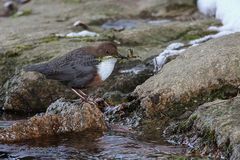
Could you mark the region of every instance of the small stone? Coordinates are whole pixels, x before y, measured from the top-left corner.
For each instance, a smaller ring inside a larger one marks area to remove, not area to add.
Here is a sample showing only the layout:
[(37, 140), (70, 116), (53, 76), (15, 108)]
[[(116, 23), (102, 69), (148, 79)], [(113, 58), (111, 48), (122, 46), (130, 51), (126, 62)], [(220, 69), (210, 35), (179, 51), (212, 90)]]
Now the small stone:
[(75, 22), (74, 22), (73, 26), (76, 27), (81, 27), (86, 30), (89, 28), (85, 23), (79, 20)]

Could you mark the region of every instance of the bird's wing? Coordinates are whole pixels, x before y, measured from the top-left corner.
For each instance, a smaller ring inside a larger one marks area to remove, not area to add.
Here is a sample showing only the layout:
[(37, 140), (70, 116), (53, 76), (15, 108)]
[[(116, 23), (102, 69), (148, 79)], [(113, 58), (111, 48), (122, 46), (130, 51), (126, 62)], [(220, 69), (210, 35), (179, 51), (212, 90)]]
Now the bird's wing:
[(57, 80), (62, 81), (68, 81), (77, 78), (84, 77), (88, 74), (90, 73), (95, 74), (96, 70), (96, 66), (99, 62), (95, 57), (89, 54), (83, 54), (85, 53), (79, 54), (74, 54), (72, 51), (71, 53), (53, 60), (48, 63), (48, 71), (45, 72), (45, 74), (48, 78)]

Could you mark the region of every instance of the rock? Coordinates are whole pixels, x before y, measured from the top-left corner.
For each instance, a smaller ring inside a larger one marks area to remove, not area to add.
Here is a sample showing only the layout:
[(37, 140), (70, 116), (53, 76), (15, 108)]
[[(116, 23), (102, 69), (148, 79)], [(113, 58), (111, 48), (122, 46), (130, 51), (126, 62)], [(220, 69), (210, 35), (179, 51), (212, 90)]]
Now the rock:
[(124, 46), (120, 48), (120, 53), (126, 54), (126, 52), (130, 47), (133, 51), (133, 54), (139, 56), (141, 60), (145, 60), (152, 57), (157, 55), (162, 52), (163, 48), (164, 48), (169, 44), (176, 42), (182, 42), (184, 43), (190, 40), (196, 39), (201, 37), (213, 33), (207, 30), (210, 24), (215, 24), (215, 21), (208, 20), (204, 19), (205, 20), (197, 20), (189, 22), (170, 21), (166, 21), (162, 23), (158, 24), (150, 24), (155, 21), (149, 21), (141, 24), (135, 28), (126, 30), (119, 32), (115, 32), (112, 36)]
[(238, 145), (234, 147), (233, 152), (231, 156), (230, 160), (237, 160), (240, 156), (240, 145)]
[(237, 95), (240, 82), (240, 39), (240, 34), (234, 34), (210, 41), (209, 41), (201, 45), (187, 49), (183, 54), (172, 61), (166, 64), (160, 72), (154, 76), (153, 76), (141, 85), (136, 88), (133, 94), (136, 97), (141, 100), (140, 106), (144, 109), (147, 116), (150, 117), (159, 117), (162, 112), (172, 118), (176, 118), (188, 110), (193, 110), (199, 105), (213, 100), (217, 98), (225, 99), (233, 97)]
[(12, 15), (17, 12), (18, 8), (17, 3), (13, 2), (15, 1), (7, 0), (9, 1), (1, 1), (0, 4), (0, 17), (7, 17)]
[(16, 75), (9, 80), (4, 86), (4, 90), (6, 91), (5, 95), (2, 95), (4, 100), (4, 105), (3, 109), (7, 111), (26, 112), (24, 113), (31, 112), (41, 112), (45, 111), (48, 106), (53, 102), (59, 98), (62, 97), (72, 98), (75, 97), (71, 90), (64, 86), (58, 82), (53, 80), (49, 80), (45, 78), (42, 74), (34, 72), (21, 72), (20, 74)]
[[(135, 44), (135, 39), (138, 42), (139, 46), (131, 46), (141, 56), (143, 60), (159, 53), (169, 40), (175, 40), (188, 31), (204, 28), (200, 22), (196, 21), (195, 25), (187, 23), (180, 26), (181, 22), (171, 24), (167, 30), (167, 26), (163, 28), (155, 24), (148, 24), (144, 31), (144, 28), (138, 29), (133, 33), (125, 32), (119, 35), (115, 33), (111, 34), (103, 30), (100, 26), (109, 20), (126, 19), (135, 20), (141, 18), (144, 14), (146, 19), (152, 18), (156, 19), (157, 18), (161, 20), (162, 17), (170, 17), (169, 13), (175, 10), (179, 15), (186, 11), (179, 11), (178, 8), (183, 8), (186, 10), (192, 10), (194, 6), (193, 0), (155, 0), (147, 1), (141, 0), (136, 3), (129, 1), (118, 1), (112, 0), (106, 1), (100, 1), (94, 0), (90, 2), (88, 1), (81, 1), (81, 3), (76, 3), (76, 1), (67, 0), (62, 3), (58, 3), (54, 1), (41, 0), (41, 2), (33, 1), (21, 6), (21, 10), (29, 11), (30, 8), (33, 14), (21, 17), (15, 17), (13, 21), (9, 18), (5, 18), (1, 19), (1, 35), (0, 40), (1, 44), (0, 51), (0, 72), (2, 75), (0, 78), (0, 86), (2, 86), (8, 79), (14, 75), (15, 70), (21, 69), (22, 66), (28, 64), (42, 62), (54, 57), (64, 54), (74, 49), (87, 45), (92, 45), (92, 42), (107, 40), (122, 40), (123, 43), (128, 44)], [(99, 37), (60, 38), (52, 35), (65, 35), (74, 31), (70, 25), (80, 19), (89, 26), (89, 30), (100, 34)], [(119, 46), (125, 53), (129, 46)], [(172, 8), (173, 4), (178, 4), (177, 8)], [(59, 8), (59, 10), (52, 10), (52, 8)], [(206, 26), (210, 25), (211, 23), (206, 24), (203, 25)], [(128, 38), (128, 34), (133, 37)], [(149, 21), (144, 19), (141, 21)], [(15, 25), (17, 24), (21, 24), (21, 26)], [(141, 38), (145, 36), (148, 38)]]
[(101, 132), (107, 129), (107, 128), (102, 112), (95, 106), (80, 101), (70, 102), (63, 99), (60, 99), (50, 105), (46, 113), (42, 115), (37, 115), (33, 117), (28, 120), (18, 122), (9, 127), (5, 129), (0, 131), (0, 141), (7, 143), (21, 141), (29, 139), (37, 138), (45, 136), (51, 136), (68, 133), (76, 133), (93, 130)]
[[(185, 139), (185, 143), (187, 142), (191, 146), (198, 151), (207, 153), (216, 152), (218, 150), (222, 151), (225, 158), (228, 159), (231, 157), (231, 159), (236, 159), (232, 157), (238, 157), (240, 154), (239, 146), (240, 144), (240, 123), (239, 125), (240, 117), (240, 107), (239, 109), (240, 101), (240, 96), (227, 100), (217, 100), (213, 102), (206, 103), (202, 105), (185, 121), (180, 122), (175, 128), (174, 132), (178, 134), (178, 136), (175, 135), (175, 141), (179, 141), (179, 136), (181, 139)], [(171, 139), (174, 137), (170, 135)]]

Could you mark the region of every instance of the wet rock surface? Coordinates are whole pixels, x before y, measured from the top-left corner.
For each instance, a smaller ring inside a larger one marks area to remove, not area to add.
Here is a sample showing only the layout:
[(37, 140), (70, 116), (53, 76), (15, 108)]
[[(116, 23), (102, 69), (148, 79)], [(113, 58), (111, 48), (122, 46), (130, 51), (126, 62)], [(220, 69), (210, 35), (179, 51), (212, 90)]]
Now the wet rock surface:
[(134, 95), (141, 99), (141, 107), (145, 110), (148, 117), (158, 117), (162, 112), (172, 118), (176, 118), (187, 110), (194, 110), (199, 105), (217, 98), (227, 99), (226, 98), (237, 96), (240, 80), (240, 67), (239, 62), (240, 58), (239, 49), (239, 34), (236, 34), (209, 41), (199, 46), (188, 48), (183, 54), (167, 64), (164, 67), (158, 74), (150, 78), (141, 85), (136, 88), (134, 92)]
[(4, 102), (4, 104), (3, 109), (7, 111), (18, 112), (28, 113), (31, 112), (44, 112), (48, 106), (56, 100), (61, 97), (70, 98), (77, 97), (72, 93), (71, 89), (70, 89), (56, 81), (46, 79), (42, 74), (34, 72), (22, 72), (17, 75), (13, 77), (8, 81), (5, 84), (2, 92), (6, 91), (4, 95), (4, 92), (2, 98)]
[(93, 130), (96, 131), (101, 132), (107, 129), (107, 128), (102, 112), (95, 106), (80, 101), (70, 102), (63, 99), (60, 99), (50, 105), (50, 106), (45, 114), (37, 115), (27, 120), (18, 122), (7, 128), (0, 131), (0, 141), (8, 143), (11, 142), (23, 141), (24, 140), (38, 138), (45, 136), (51, 136), (69, 133), (80, 133), (80, 132)]
[[(238, 96), (229, 100), (218, 100), (201, 105), (186, 121), (183, 121), (174, 126), (174, 124), (166, 130), (165, 133), (171, 135), (169, 140), (173, 142), (181, 143), (185, 143), (189, 145), (193, 149), (204, 154), (222, 151), (222, 155), (218, 153), (218, 160), (222, 156), (226, 159), (235, 159), (239, 154), (239, 148), (240, 136), (239, 115), (239, 111), (240, 97)], [(172, 136), (171, 134), (176, 134)]]

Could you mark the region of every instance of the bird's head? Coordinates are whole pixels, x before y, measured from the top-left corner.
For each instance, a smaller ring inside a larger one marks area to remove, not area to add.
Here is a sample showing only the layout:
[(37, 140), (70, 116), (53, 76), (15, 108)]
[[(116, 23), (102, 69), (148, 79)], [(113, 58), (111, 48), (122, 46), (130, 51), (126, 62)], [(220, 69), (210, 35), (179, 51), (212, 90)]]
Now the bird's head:
[(114, 43), (110, 42), (106, 42), (99, 44), (97, 47), (97, 54), (98, 58), (111, 57), (119, 59), (123, 59), (128, 57), (123, 56), (120, 54), (119, 53), (117, 49), (117, 47)]

